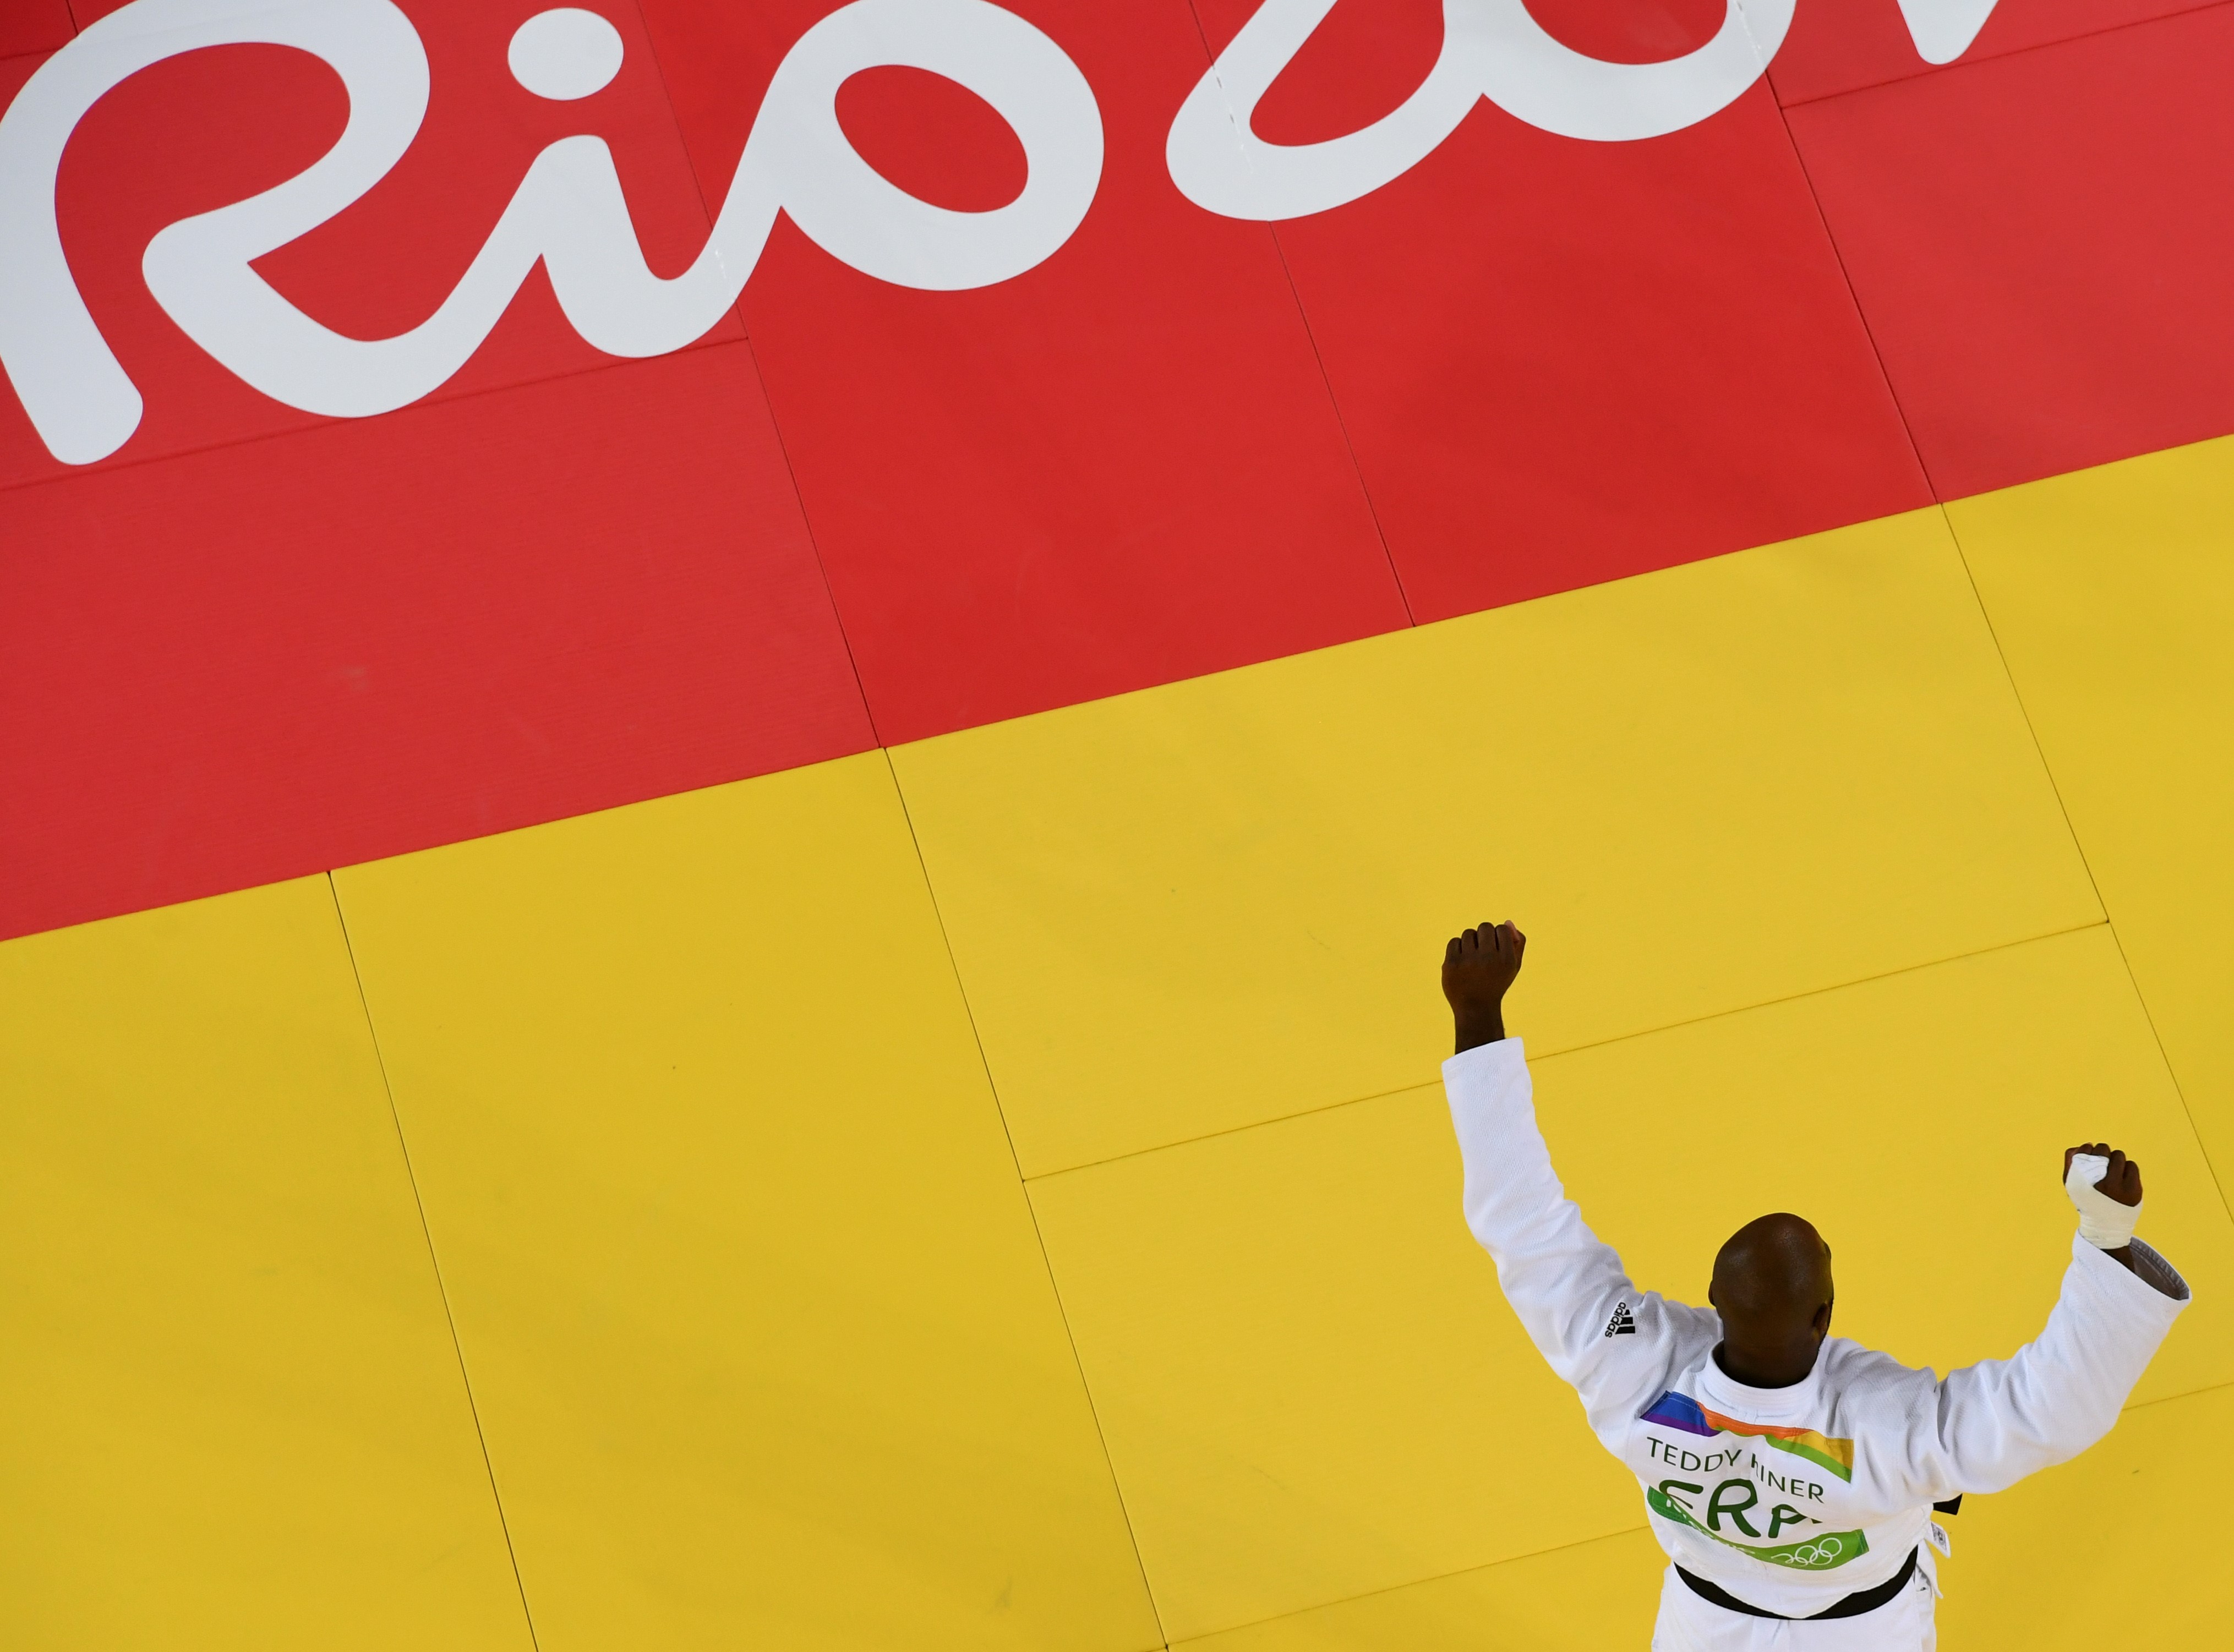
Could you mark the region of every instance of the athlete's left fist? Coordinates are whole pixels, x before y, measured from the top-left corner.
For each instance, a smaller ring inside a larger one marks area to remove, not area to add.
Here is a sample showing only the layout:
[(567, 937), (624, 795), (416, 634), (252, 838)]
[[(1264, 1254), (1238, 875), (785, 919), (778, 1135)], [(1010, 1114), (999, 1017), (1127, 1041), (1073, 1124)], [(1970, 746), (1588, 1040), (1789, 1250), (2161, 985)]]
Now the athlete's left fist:
[(2143, 1197), (2140, 1168), (2136, 1161), (2130, 1160), (2124, 1152), (2100, 1142), (2067, 1148), (2064, 1159), (2064, 1177), (2067, 1182), (2072, 1159), (2081, 1153), (2100, 1157), (2108, 1160), (2107, 1171), (2095, 1186), (2103, 1196), (2127, 1207), (2139, 1205)]

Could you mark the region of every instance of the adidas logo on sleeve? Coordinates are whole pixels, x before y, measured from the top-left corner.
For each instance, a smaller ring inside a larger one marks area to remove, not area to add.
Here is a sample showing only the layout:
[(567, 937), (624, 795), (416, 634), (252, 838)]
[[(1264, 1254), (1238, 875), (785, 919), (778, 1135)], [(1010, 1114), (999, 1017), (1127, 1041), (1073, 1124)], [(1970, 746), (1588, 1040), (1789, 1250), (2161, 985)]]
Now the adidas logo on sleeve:
[(1617, 1335), (1636, 1335), (1637, 1327), (1626, 1300), (1617, 1303), (1603, 1335), (1609, 1338)]

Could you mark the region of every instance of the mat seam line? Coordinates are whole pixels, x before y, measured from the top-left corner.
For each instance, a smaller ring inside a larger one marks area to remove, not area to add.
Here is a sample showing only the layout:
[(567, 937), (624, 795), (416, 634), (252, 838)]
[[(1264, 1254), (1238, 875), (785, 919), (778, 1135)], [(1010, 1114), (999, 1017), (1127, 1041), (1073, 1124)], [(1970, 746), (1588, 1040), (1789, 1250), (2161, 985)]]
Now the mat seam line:
[[(1323, 383), (1331, 412), (1350, 465), (1410, 628), (1416, 628), (1421, 624), (1414, 610), (1376, 504), (1372, 496), (1344, 414), (1341, 407), (1305, 304), (1274, 221), (1264, 223)], [(1218, 54), (1212, 50), (1196, 0), (1188, 0), (1189, 11), (1205, 53), (1206, 74), (1215, 75)]]
[(1928, 65), (1924, 70), (1801, 99), (1788, 104), (1779, 101), (1781, 108), (1800, 108), (1936, 77), (1942, 73), (1973, 69), (2099, 37), (2170, 22), (2222, 7), (2231, 0), (2203, 0), (2198, 3), (2149, 17), (2133, 19), (1975, 58), (1960, 56), (1947, 64)]
[[(2108, 927), (2107, 917), (2003, 941), (1968, 951), (1934, 957), (1880, 972), (1590, 1041), (1542, 1051), (1532, 1057), (1532, 1062), (1547, 1061), (1634, 1040), (1705, 1024), (2009, 950)], [(1173, 1149), (1395, 1097), (1435, 1085), (1437, 1079), (1426, 1079), (1300, 1110), (1030, 1175), (1025, 1179), (1035, 1181), (1079, 1172)]]
[(1172, 1644), (1154, 1587), (1149, 1577), (1129, 1505), (1108, 1444), (1107, 1433), (1045, 1238), (988, 1056), (904, 790), (888, 748), (879, 748), (917, 859), (919, 872), (988, 1087), (1010, 1153), (1017, 1183), (1070, 1351), (1134, 1557), (1136, 1568), (1162, 1646)]
[[(1777, 101), (1778, 114), (1810, 195), (1879, 370), (1958, 560), (2008, 686), (2071, 843), (2118, 954), (2122, 970), (2136, 998), (2198, 1151), (2212, 1179), (2224, 1213), (2234, 1220), (2234, 1201), (2230, 1201), (2225, 1184), (2205, 1145), (2177, 1069), (2165, 1047), (2152, 1009), (2142, 990), (2087, 852), (2074, 822), (2062, 786), (2049, 761), (2031, 713), (1950, 513), (1949, 500), (1923, 454), (1919, 441), (1866, 312), (1807, 163), (1805, 152), (1791, 126), (1789, 108)], [(2222, 8), (2227, 0), (2217, 0), (2215, 3), (2071, 37), (2077, 40), (2169, 21), (2201, 11)], [(2070, 42), (2061, 40), (1979, 61), (1980, 64)]]
[(1641, 1523), (1539, 1549), (1506, 1556), (1499, 1559), (1458, 1568), (1320, 1602), (1188, 1636), (1173, 1644), (1181, 1648), (1192, 1642), (1238, 1632), (1452, 1579), (1564, 1552), (1650, 1530), (1648, 1524)]
[[(758, 362), (757, 351), (742, 310), (743, 289), (723, 313), (735, 317), (753, 368), (754, 382), (777, 442), (800, 519), (823, 584), (833, 622), (844, 647), (875, 749), (885, 747), (829, 570), (813, 524), (777, 412), (774, 394)], [(683, 127), (649, 17), (641, 0), (634, 0), (634, 5), (671, 125), (711, 236), (717, 215)]]
[(2048, 759), (2021, 688), (2016, 679), (1946, 503), (1942, 501), (1939, 510), (2008, 682), (2009, 689), (2083, 871), (2118, 953), (2120, 966), (2134, 996), (2198, 1151), (2211, 1177), (2224, 1214), (2234, 1222), (2234, 1201), (2230, 1201), (2225, 1182), (2205, 1140), (2181, 1080), (2133, 968), (2083, 842), (2080, 838), (2061, 786)]
[(1764, 58), (1761, 77), (1817, 219), (1872, 358), (1930, 500), (1935, 504), (1944, 505), (1938, 482), (1924, 454), (1917, 434), (1875, 333), (1802, 147), (1792, 127), (1788, 110), (1778, 100), (1767, 74), (1767, 59)]
[(485, 1470), (532, 1647), (539, 1652), (539, 1640), (481, 1420), (450, 1300), (385, 1060), (333, 872), (324, 875), (375, 1057), (434, 1277)]
[(2120, 1408), (2120, 1416), (2133, 1412), (2178, 1403), (2234, 1388), (2234, 1380), (2205, 1383), (2200, 1388), (2126, 1406)]
[(0, 497), (38, 487), (71, 484), (95, 475), (117, 474), (178, 460), (314, 434), (350, 426), (363, 426), (427, 409), (448, 407), (479, 399), (551, 386), (602, 373), (623, 371), (700, 352), (749, 344), (747, 337), (709, 341), (703, 334), (699, 340), (660, 356), (630, 358), (619, 357), (553, 373), (443, 395), (438, 390), (385, 413), (363, 417), (310, 415), (305, 423), (185, 446), (112, 463), (104, 460), (83, 466), (67, 466), (57, 474), (29, 476), (0, 484)]

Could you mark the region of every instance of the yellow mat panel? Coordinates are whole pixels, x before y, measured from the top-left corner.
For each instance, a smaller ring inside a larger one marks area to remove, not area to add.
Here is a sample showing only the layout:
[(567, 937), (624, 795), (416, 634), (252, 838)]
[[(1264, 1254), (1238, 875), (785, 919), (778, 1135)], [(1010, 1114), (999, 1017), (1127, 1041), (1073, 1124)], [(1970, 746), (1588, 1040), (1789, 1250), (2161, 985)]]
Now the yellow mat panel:
[[(1624, 1530), (1637, 1522), (1636, 1483), (1587, 1434), (1578, 1406), (1528, 1347), (1459, 1216), (1457, 1158), (1440, 1087), (1428, 1087), (1034, 1180), (1031, 1193), (1166, 1630), (1178, 1640)], [(2199, 1296), (2143, 1385), (2146, 1396), (2234, 1379), (2234, 1320), (2211, 1297), (2234, 1270), (2234, 1236), (2108, 934), (2099, 927), (1549, 1059), (1538, 1066), (1546, 1129), (1568, 1185), (1642, 1283), (1697, 1301), (1715, 1247), (1745, 1218), (1793, 1206), (1822, 1224), (1839, 1258), (1841, 1332), (1941, 1366), (2009, 1351), (2039, 1329), (2066, 1263), (2073, 1217), (2059, 1184), (2061, 1147), (2091, 1133), (2132, 1146), (2150, 1186), (2143, 1231), (2191, 1273)], [(1409, 971), (1414, 992), (1434, 1002), (1433, 956)]]
[(1055, 1648), (1140, 1652), (1160, 1639), (1035, 1230), (885, 759), (876, 754), (355, 869), (337, 883), (443, 1268), (542, 1652), (614, 1649)]
[(2228, 1012), (2227, 937), (2234, 926), (2234, 439), (2166, 452), (1959, 502), (1948, 508), (2055, 780), (2186, 1098), (2223, 1177), (2234, 1172), (2234, 1015)]
[(529, 1650), (528, 1629), (423, 1230), (326, 879), (316, 878), (10, 942), (0, 948), (0, 1641), (14, 1652), (62, 1649)]
[(1666, 1558), (1648, 1531), (1640, 1528), (1594, 1541), (1378, 1593), (1179, 1644), (1174, 1652), (1606, 1652), (1607, 1649), (1649, 1646)]
[(1544, 1049), (1573, 1047), (2100, 920), (2100, 913), (1943, 519), (1930, 511), (897, 749), (892, 755), (1025, 1172), (1039, 1174), (1421, 1082), (1445, 1040), (1438, 1003), (1417, 989), (1419, 964), (1460, 921), (1519, 914), (1543, 937), (1518, 1004)]
[(1642, 1505), (1634, 1479), (1589, 1438), (1574, 1397), (1535, 1356), (1459, 1218), (1456, 1153), (1440, 1091), (1415, 1090), (1040, 1179), (1030, 1189), (1166, 1629), (1176, 1640), (1617, 1531), (1638, 1524)]
[(2098, 1652), (2104, 1640), (2103, 1623), (2085, 1603), (2090, 1596), (2113, 1603), (2118, 1641), (2156, 1652), (2195, 1652), (2226, 1643), (2225, 1575), (2205, 1550), (2222, 1518), (2229, 1438), (2234, 1438), (2234, 1387), (2129, 1409), (2111, 1434), (2090, 1453), (1990, 1498), (1966, 1499), (1961, 1514), (1943, 1523), (1953, 1537), (1954, 1557), (1943, 1567), (1940, 1644), (1950, 1652)]
[(1911, 1364), (1943, 1369), (2008, 1354), (2036, 1333), (2054, 1300), (2076, 1224), (2061, 1179), (2065, 1146), (2100, 1139), (2126, 1149), (2143, 1164), (2146, 1201), (2139, 1231), (2187, 1275), (2198, 1296), (2135, 1390), (2137, 1403), (2234, 1381), (2234, 1230), (2107, 929), (2100, 927), (1549, 1060), (1538, 1067), (1539, 1110), (1562, 1176), (1604, 1238), (1617, 1245), (1639, 1283), (1702, 1302), (1715, 1248), (1741, 1224), (1770, 1209), (1792, 1209), (1814, 1221), (1832, 1247), (1839, 1290), (1836, 1330)]

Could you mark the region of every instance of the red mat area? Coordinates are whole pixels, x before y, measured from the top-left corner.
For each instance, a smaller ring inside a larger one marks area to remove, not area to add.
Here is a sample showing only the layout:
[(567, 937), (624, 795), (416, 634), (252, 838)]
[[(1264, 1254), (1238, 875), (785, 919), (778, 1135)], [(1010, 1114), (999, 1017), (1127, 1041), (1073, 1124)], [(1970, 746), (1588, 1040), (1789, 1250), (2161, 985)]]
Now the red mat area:
[(440, 399), (392, 415), (1, 493), (0, 702), (0, 927), (16, 933), (234, 888), (835, 756), (872, 744), (859, 692), (746, 350), (729, 345), (480, 396)]
[(1796, 108), (1788, 118), (1935, 488), (1950, 499), (2220, 434), (2234, 428), (2234, 310), (2226, 303), (2234, 232), (2219, 206), (2234, 188), (2234, 146), (2227, 142), (2224, 88), (2234, 62), (2234, 9), (2222, 5)]
[[(1274, 225), (1218, 217), (1179, 192), (1164, 158), (1174, 113), (1252, 8), (1248, 0), (1021, 1), (1092, 86), (1106, 152), (1091, 209), (1059, 250), (1014, 278), (965, 291), (918, 291), (861, 274), (781, 218), (737, 306), (689, 350), (624, 366), (578, 337), (539, 269), (465, 369), (419, 405), (368, 421), (322, 420), (253, 391), (186, 337), (148, 295), (140, 255), (162, 226), (277, 185), (333, 143), (349, 109), (336, 75), (302, 51), (230, 45), (160, 63), (117, 88), (80, 125), (62, 163), (57, 214), (74, 277), (147, 407), (132, 440), (88, 469), (52, 460), (11, 395), (0, 399), (0, 935), (59, 925), (1099, 697), (1836, 526), (2234, 429), (2221, 84), (2234, 68), (2234, 8), (2129, 0), (2005, 3), (1956, 65), (1925, 65), (1891, 0), (1806, 1), (1767, 79), (1699, 124), (1641, 142), (1557, 138), (1485, 103), (1402, 176), (1347, 205)], [(256, 266), (309, 315), (359, 338), (415, 326), (454, 288), (538, 153), (570, 134), (604, 139), (653, 271), (678, 274), (703, 246), (772, 74), (832, 0), (602, 3), (624, 48), (618, 77), (578, 101), (531, 97), (506, 69), (524, 0), (407, 0), (431, 66), (429, 112), (404, 159), (357, 203)], [(960, 211), (995, 209), (1025, 184), (1021, 145), (988, 105), (932, 75), (890, 68), (859, 75), (837, 98), (848, 140), (911, 192)], [(1401, 105), (1441, 49), (1439, 6), (1342, 0), (1258, 108), (1258, 134), (1287, 144), (1339, 137)], [(1720, 24), (1719, 0), (1533, 1), (1543, 24), (1573, 49), (1635, 62), (1691, 50)], [(2, 98), (68, 35), (66, 9), (22, 5), (0, 27)]]
[(50, 51), (66, 44), (75, 32), (68, 0), (10, 0), (0, 11), (0, 57)]
[[(629, 49), (618, 76), (588, 105), (540, 101), (515, 84), (506, 67), (506, 42), (531, 8), (493, 0), (411, 0), (404, 5), (427, 48), (430, 88), (426, 120), (402, 160), (348, 211), (257, 262), (264, 278), (317, 320), (353, 337), (379, 338), (417, 326), (457, 284), (538, 153), (554, 140), (590, 129), (610, 145), (645, 258), (656, 274), (677, 275), (703, 247), (710, 221), (676, 130), (656, 66), (631, 7), (608, 8)], [(349, 115), (339, 77), (309, 54), (270, 45), (227, 45), (172, 57), (134, 76), (96, 105), (74, 132), (58, 183), (57, 215), (79, 290), (120, 361), (141, 385), (146, 408), (140, 430), (107, 464), (124, 464), (327, 421), (263, 396), (207, 356), (160, 309), (140, 274), (141, 252), (164, 225), (272, 187), (304, 170), (335, 143)], [(538, 271), (473, 359), (430, 400), (531, 382), (612, 362), (576, 335)], [(49, 456), (12, 395), (0, 395), (0, 483), (84, 473)], [(735, 319), (726, 318), (704, 342), (741, 338)], [(10, 95), (29, 68), (0, 88)]]
[[(1668, 137), (1636, 143), (1586, 143), (1551, 135), (1481, 102), (1442, 146), (1405, 175), (1350, 206), (1277, 226), (1393, 555), (1420, 619), (1448, 617), (1926, 504), (1928, 491), (1774, 104), (1759, 85), (1722, 114)], [(1355, 25), (1290, 72), (1312, 82), (1288, 91), (1280, 114), (1298, 126), (1330, 124), (1347, 63), (1407, 47)], [(1244, 3), (1215, 11), (1237, 29), (1251, 9)]]
[[(1288, 654), (1405, 624), (1407, 617), (1270, 229), (1206, 214), (1177, 193), (1162, 166), (1165, 129), (1207, 60), (1184, 3), (1127, 7), (1025, 3), (1011, 8), (1057, 39), (1089, 80), (1101, 110), (1107, 160), (1091, 214), (1059, 252), (1018, 278), (974, 291), (931, 292), (893, 286), (846, 267), (782, 222), (741, 303), (882, 738), (902, 741)], [(827, 0), (787, 0), (744, 10), (718, 0), (650, 0), (645, 7), (702, 182), (720, 199), (778, 62)], [(846, 109), (866, 152), (922, 155), (910, 182), (966, 193), (1001, 170), (1012, 139), (959, 88), (928, 98), (889, 83), (868, 88)]]
[[(1832, 0), (1831, 3), (1800, 2), (1786, 42), (1769, 67), (1769, 78), (1780, 101), (1787, 106), (1901, 79), (1943, 72), (1948, 67), (1924, 62), (1903, 18), (1898, 0)], [(2216, 3), (2214, 0), (2004, 0), (1995, 8), (1956, 62), (1963, 65)]]

